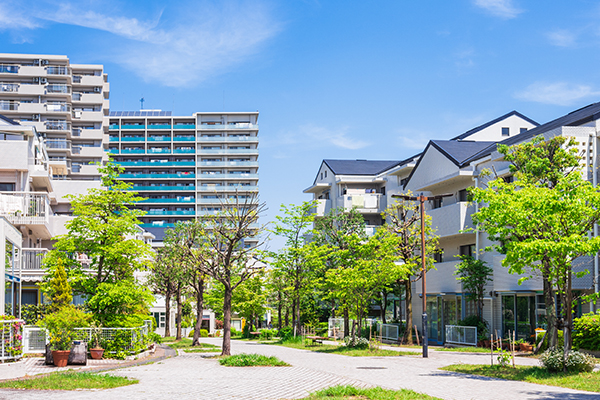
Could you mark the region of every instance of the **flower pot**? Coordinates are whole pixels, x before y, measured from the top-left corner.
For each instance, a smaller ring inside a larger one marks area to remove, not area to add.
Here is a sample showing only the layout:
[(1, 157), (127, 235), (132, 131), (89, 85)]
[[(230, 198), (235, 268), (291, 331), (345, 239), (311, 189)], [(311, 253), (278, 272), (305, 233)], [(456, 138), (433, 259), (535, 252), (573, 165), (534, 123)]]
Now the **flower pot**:
[(67, 366), (68, 358), (69, 358), (70, 350), (65, 351), (55, 350), (56, 351), (52, 351), (52, 355), (53, 361), (55, 366), (59, 367), (63, 367)]
[(102, 359), (104, 349), (100, 348), (92, 348), (94, 349), (90, 349), (90, 354), (92, 359)]
[(526, 343), (522, 343), (518, 346), (520, 346), (520, 350), (523, 351), (529, 352), (533, 350), (533, 345)]

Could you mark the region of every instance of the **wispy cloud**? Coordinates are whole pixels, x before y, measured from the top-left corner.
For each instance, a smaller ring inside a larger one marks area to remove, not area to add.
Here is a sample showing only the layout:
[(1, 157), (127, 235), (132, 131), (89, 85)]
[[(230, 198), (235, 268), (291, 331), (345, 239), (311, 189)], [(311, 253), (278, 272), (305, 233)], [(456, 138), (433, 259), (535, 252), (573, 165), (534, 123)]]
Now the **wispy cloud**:
[(350, 150), (358, 150), (369, 146), (371, 143), (364, 140), (353, 138), (349, 132), (349, 127), (330, 128), (313, 124), (305, 124), (291, 131), (281, 133), (270, 138), (266, 137), (262, 139), (261, 147), (266, 148), (278, 148), (275, 158), (285, 158), (288, 153), (287, 149), (301, 150), (336, 147), (341, 149)]
[(547, 33), (547, 37), (552, 45), (562, 47), (570, 47), (575, 44), (577, 35), (573, 32), (565, 29), (558, 29)]
[(524, 11), (520, 9), (514, 5), (512, 0), (474, 0), (474, 5), (483, 9), (490, 14), (504, 19), (511, 19), (516, 17)]
[[(133, 71), (147, 81), (158, 82), (166, 86), (177, 87), (195, 86), (204, 80), (226, 72), (244, 63), (260, 52), (267, 41), (279, 32), (283, 26), (273, 16), (268, 6), (259, 0), (251, 3), (243, 0), (230, 0), (218, 3), (198, 2), (184, 6), (179, 3), (168, 4), (169, 18), (164, 18), (160, 11), (149, 18), (138, 17), (147, 14), (140, 9), (127, 13), (119, 10), (118, 4), (109, 1), (95, 2), (43, 0), (15, 2), (7, 0), (10, 7), (0, 8), (0, 25), (6, 29), (24, 28), (32, 29), (53, 23), (72, 25), (102, 31), (114, 35), (113, 44), (103, 57), (120, 64)], [(22, 3), (30, 3), (26, 13)], [(3, 24), (4, 19), (14, 21), (10, 24)]]
[(430, 139), (435, 138), (431, 136), (431, 132), (426, 132), (414, 129), (402, 129), (398, 131), (398, 136), (396, 140), (398, 147), (407, 149), (418, 150), (420, 151), (424, 149)]
[(569, 106), (574, 104), (580, 100), (590, 97), (596, 97), (600, 95), (600, 91), (595, 90), (589, 85), (574, 84), (563, 82), (548, 83), (546, 82), (537, 82), (530, 85), (522, 91), (516, 93), (515, 97), (523, 100), (563, 106)]

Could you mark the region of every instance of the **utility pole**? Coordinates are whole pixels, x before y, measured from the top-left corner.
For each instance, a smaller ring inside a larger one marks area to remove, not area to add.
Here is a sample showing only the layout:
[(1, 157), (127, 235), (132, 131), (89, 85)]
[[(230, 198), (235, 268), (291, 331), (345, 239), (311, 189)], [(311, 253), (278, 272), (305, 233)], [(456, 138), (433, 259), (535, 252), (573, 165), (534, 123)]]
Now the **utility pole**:
[(422, 316), (423, 352), (423, 358), (428, 358), (428, 320), (426, 304), (426, 282), (425, 241), (424, 202), (430, 200), (441, 199), (445, 197), (453, 196), (453, 194), (445, 194), (433, 196), (424, 196), (422, 192), (419, 196), (395, 195), (390, 196), (393, 198), (401, 198), (405, 200), (416, 201), (420, 201), (421, 236), (421, 256), (422, 270), (421, 274), (422, 284), (422, 307), (423, 311)]

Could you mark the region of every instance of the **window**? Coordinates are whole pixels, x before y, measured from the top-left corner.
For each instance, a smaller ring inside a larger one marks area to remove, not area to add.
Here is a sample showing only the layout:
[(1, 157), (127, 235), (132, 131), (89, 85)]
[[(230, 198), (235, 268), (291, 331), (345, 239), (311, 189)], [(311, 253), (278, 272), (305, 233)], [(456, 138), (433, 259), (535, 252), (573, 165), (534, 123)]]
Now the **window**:
[(464, 256), (469, 256), (473, 257), (475, 254), (475, 244), (468, 244), (470, 245), (466, 245), (460, 246), (459, 251), (459, 255)]
[(324, 173), (325, 179), (327, 176), (327, 170), (325, 170)]
[(384, 195), (386, 194), (386, 189), (384, 185), (381, 189), (381, 194)]
[(433, 209), (441, 208), (442, 206), (442, 198), (436, 198), (431, 201), (432, 206), (432, 210)]
[(321, 172), (320, 177), (321, 180), (323, 180), (323, 172)]
[(503, 181), (506, 183), (512, 183), (514, 180), (514, 178), (511, 174), (510, 176), (506, 176), (502, 177)]
[(0, 183), (0, 191), (15, 191), (15, 184), (13, 183)]
[(466, 189), (465, 189), (458, 191), (458, 197), (460, 202), (464, 202), (468, 201), (468, 193)]
[(403, 187), (406, 186), (407, 182), (408, 184), (408, 177), (404, 178), (400, 180), (400, 184), (399, 185)]
[(510, 129), (507, 127), (502, 127), (502, 136), (509, 136), (510, 134)]
[(433, 254), (433, 258), (436, 263), (442, 263), (443, 261), (443, 249), (438, 249), (438, 251), (434, 253)]
[(521, 127), (520, 129), (520, 133), (523, 133), (527, 131), (529, 129), (527, 128)]

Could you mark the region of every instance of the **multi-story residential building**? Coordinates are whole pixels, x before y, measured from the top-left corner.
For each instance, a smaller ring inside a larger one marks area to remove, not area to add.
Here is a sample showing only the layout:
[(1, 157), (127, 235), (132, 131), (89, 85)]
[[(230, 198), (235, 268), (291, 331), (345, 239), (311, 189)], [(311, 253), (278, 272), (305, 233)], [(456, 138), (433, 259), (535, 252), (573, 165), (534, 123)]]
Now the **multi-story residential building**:
[[(187, 117), (172, 116), (171, 112), (147, 110), (137, 111), (118, 111), (110, 113), (108, 151), (113, 159), (126, 169), (121, 178), (133, 184), (133, 189), (147, 199), (139, 203), (139, 207), (148, 213), (142, 218), (142, 227), (155, 235), (157, 243), (163, 240), (165, 228), (174, 226), (175, 222), (217, 214), (221, 209), (237, 202), (243, 203), (258, 192), (258, 112), (199, 112)], [(246, 245), (251, 246), (254, 242), (248, 241)]]
[(24, 125), (35, 126), (36, 130), (45, 138), (49, 158), (48, 161), (55, 179), (82, 180), (100, 180), (95, 163), (103, 161), (104, 153), (102, 143), (104, 135), (108, 131), (109, 85), (102, 65), (71, 64), (68, 56), (17, 54), (0, 54), (0, 113)]
[[(478, 206), (467, 200), (467, 187), (483, 185), (483, 170), (492, 170), (496, 174), (510, 179), (508, 164), (497, 151), (497, 143), (509, 145), (520, 143), (539, 135), (549, 138), (558, 135), (575, 137), (583, 157), (582, 172), (596, 186), (598, 177), (597, 134), (600, 127), (600, 103), (596, 103), (540, 126), (530, 119), (516, 112), (512, 112), (462, 134), (449, 140), (431, 140), (421, 154), (401, 162), (387, 162), (390, 166), (388, 170), (352, 170), (354, 175), (363, 176), (370, 172), (371, 185), (378, 180), (379, 188), (386, 187), (387, 204), (392, 204), (392, 195), (411, 192), (429, 195), (452, 194), (444, 199), (432, 201), (425, 205), (425, 212), (432, 217), (432, 225), (437, 231), (441, 253), (435, 256), (436, 269), (428, 272), (426, 301), (430, 324), (428, 335), (433, 343), (444, 343), (445, 327), (475, 312), (473, 304), (467, 301), (465, 293), (454, 275), (458, 255), (471, 255), (487, 262), (494, 270), (493, 280), (486, 288), (484, 315), (491, 330), (506, 335), (509, 330), (516, 330), (519, 338), (529, 338), (535, 328), (545, 326), (545, 309), (541, 279), (531, 279), (519, 285), (519, 276), (512, 275), (500, 264), (504, 256), (482, 250), (491, 245), (485, 234), (474, 229), (471, 216)], [(584, 293), (598, 290), (598, 257), (582, 257), (575, 262), (576, 270), (586, 269), (591, 273), (574, 281), (574, 288)], [(312, 193), (319, 202), (317, 215), (327, 212), (327, 202), (319, 199), (334, 185), (335, 180), (325, 181), (325, 170), (336, 161), (326, 160), (321, 166), (314, 185), (304, 192)], [(414, 285), (413, 309), (414, 315), (422, 314), (422, 290), (419, 282)], [(580, 304), (576, 310), (578, 314), (590, 311), (592, 304)], [(376, 165), (374, 161), (364, 162), (364, 166)]]

